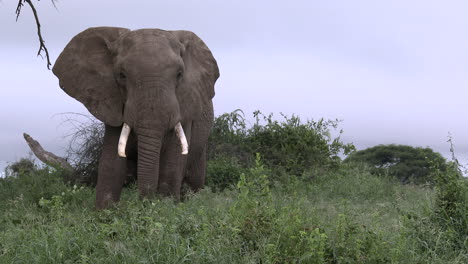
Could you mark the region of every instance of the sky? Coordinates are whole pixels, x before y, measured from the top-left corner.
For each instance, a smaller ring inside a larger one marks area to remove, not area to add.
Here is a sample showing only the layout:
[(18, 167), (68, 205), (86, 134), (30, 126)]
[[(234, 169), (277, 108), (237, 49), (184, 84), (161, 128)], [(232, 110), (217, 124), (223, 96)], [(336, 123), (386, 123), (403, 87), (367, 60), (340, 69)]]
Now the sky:
[[(385, 1), (366, 0), (342, 1), (294, 0), (283, 1), (267, 0), (173, 0), (169, 1), (153, 0), (128, 1), (123, 0), (77, 1), (58, 0), (55, 9), (50, 1), (34, 1), (40, 17), (43, 35), (53, 63), (71, 38), (88, 27), (101, 26), (117, 26), (131, 29), (156, 28), (171, 30), (191, 30), (203, 39), (214, 55), (219, 65), (221, 75), (216, 84), (215, 115), (241, 108), (249, 119), (255, 110), (270, 113), (296, 114), (305, 119), (340, 119), (344, 143), (354, 143), (359, 150), (379, 144), (405, 144), (420, 147), (430, 147), (449, 158), (448, 134), (453, 137), (456, 153), (462, 163), (468, 163), (468, 123), (466, 103), (468, 96), (468, 1), (401, 0)], [(46, 62), (36, 55), (38, 47), (35, 22), (29, 7), (25, 6), (19, 20), (15, 21), (16, 0), (0, 0), (0, 157), (0, 171), (5, 165), (28, 155), (29, 150), (22, 136), (25, 131), (41, 142), (44, 148), (59, 155), (64, 155), (71, 129), (63, 113), (71, 112), (88, 114), (86, 108), (59, 88), (57, 78), (46, 67)]]

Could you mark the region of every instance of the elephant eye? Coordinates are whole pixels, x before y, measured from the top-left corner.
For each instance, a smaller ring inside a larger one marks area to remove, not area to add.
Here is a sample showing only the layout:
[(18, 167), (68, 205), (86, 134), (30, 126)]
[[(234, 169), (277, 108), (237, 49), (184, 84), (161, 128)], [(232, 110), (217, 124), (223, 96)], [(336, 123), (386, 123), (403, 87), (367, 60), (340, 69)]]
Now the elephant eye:
[(119, 77), (121, 80), (125, 80), (126, 79), (126, 75), (122, 72), (119, 73)]
[(183, 72), (182, 71), (178, 71), (178, 72), (176, 77), (178, 81), (183, 77)]

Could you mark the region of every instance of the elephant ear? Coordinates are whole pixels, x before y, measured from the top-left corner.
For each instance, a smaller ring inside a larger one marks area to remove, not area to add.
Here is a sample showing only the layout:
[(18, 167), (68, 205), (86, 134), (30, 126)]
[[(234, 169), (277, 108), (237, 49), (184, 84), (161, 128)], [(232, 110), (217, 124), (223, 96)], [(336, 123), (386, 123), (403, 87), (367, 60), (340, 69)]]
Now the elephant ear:
[(76, 35), (67, 45), (58, 58), (53, 68), (53, 73), (58, 77), (60, 87), (69, 95), (84, 104), (91, 114), (103, 122), (112, 126), (118, 126), (122, 124), (123, 101), (121, 94), (114, 77), (113, 66), (113, 57), (110, 48), (113, 42), (117, 40), (121, 34), (131, 31), (125, 28), (107, 27), (98, 27), (94, 28), (90, 28)]
[(195, 33), (188, 31), (172, 31), (183, 47), (181, 54), (185, 68), (184, 76), (180, 82), (178, 89), (178, 95), (179, 103), (184, 106), (180, 109), (183, 116), (201, 116), (203, 107), (210, 103), (215, 94), (214, 87), (215, 83), (219, 76), (219, 71), (217, 63), (211, 52), (206, 45)]

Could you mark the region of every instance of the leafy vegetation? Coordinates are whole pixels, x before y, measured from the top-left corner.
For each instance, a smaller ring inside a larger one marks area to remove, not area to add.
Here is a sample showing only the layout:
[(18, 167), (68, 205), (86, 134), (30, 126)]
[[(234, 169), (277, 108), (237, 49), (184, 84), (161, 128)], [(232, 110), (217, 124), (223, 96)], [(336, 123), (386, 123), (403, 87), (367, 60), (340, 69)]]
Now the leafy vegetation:
[(372, 172), (379, 175), (390, 175), (396, 177), (403, 183), (434, 183), (435, 166), (440, 171), (445, 172), (446, 168), (446, 160), (438, 153), (429, 148), (414, 147), (403, 145), (392, 145), (380, 145), (355, 152), (348, 156), (345, 161), (348, 162), (359, 162), (368, 164), (372, 168)]
[[(336, 131), (339, 123), (337, 120), (323, 120), (302, 122), (299, 117), (282, 115), (283, 121), (275, 120), (272, 114), (265, 116), (259, 111), (254, 112), (253, 117), (256, 121), (251, 127), (240, 109), (229, 113), (223, 114), (215, 118), (213, 130), (209, 140), (208, 153), (208, 185), (214, 190), (221, 190), (236, 184), (243, 169), (253, 165), (256, 153), (260, 153), (267, 166), (275, 169), (276, 180), (280, 180), (278, 176), (299, 176), (306, 171), (313, 168), (336, 168), (341, 163), (340, 154), (348, 154), (354, 150), (354, 146), (350, 144), (344, 144), (340, 139), (341, 131)], [(67, 121), (71, 122), (74, 128), (71, 135), (67, 158), (75, 168), (75, 173), (65, 179), (73, 184), (78, 183), (94, 186), (97, 182), (98, 162), (102, 148), (102, 138), (104, 134), (104, 128), (103, 124), (90, 117), (80, 118), (78, 116), (73, 118), (69, 117)], [(333, 131), (338, 133), (338, 137), (332, 137)]]
[[(355, 150), (354, 145), (343, 143), (340, 139), (341, 131), (336, 131), (339, 123), (336, 119), (327, 121), (322, 119), (318, 121), (309, 120), (303, 123), (298, 116), (289, 117), (282, 114), (283, 121), (275, 120), (273, 114), (265, 115), (258, 111), (253, 112), (254, 124), (249, 126), (248, 122), (240, 109), (229, 113), (222, 114), (215, 119), (214, 127), (209, 142), (208, 159), (216, 164), (229, 160), (235, 166), (229, 169), (234, 173), (240, 176), (238, 167), (249, 167), (253, 165), (257, 153), (261, 154), (263, 162), (273, 170), (275, 180), (286, 181), (292, 176), (300, 176), (306, 171), (313, 169), (326, 169), (337, 168), (341, 162), (340, 154), (348, 154)], [(215, 182), (207, 183), (213, 188), (223, 188), (237, 182), (239, 178), (223, 178), (227, 181), (217, 182), (219, 186), (211, 185)], [(218, 177), (219, 167), (216, 171), (208, 170), (208, 178)], [(336, 137), (332, 136), (333, 132), (338, 132)]]
[[(65, 184), (60, 173), (34, 165), (32, 170), (19, 170), (16, 174), (0, 180), (0, 263), (468, 263), (467, 220), (467, 181), (463, 179), (456, 163), (451, 163), (443, 170), (433, 165), (435, 188), (424, 185), (402, 184), (394, 177), (383, 177), (374, 173), (373, 167), (363, 164), (340, 162), (331, 145), (334, 141), (320, 133), (306, 132), (304, 124), (263, 120), (272, 130), (253, 135), (254, 126), (247, 128), (246, 122), (232, 122), (236, 112), (217, 120), (209, 151), (208, 174), (209, 187), (196, 194), (190, 194), (180, 203), (168, 198), (140, 200), (134, 185), (124, 188), (120, 203), (113, 208), (101, 211), (94, 210), (95, 191), (93, 187)], [(301, 134), (305, 135), (299, 142), (308, 142), (314, 138), (326, 140), (330, 146), (315, 149), (327, 150), (329, 155), (324, 155), (310, 164), (305, 161), (278, 163), (274, 160), (280, 156), (306, 158), (294, 152), (301, 148), (273, 145), (282, 150), (268, 156), (273, 147), (266, 143), (273, 138), (294, 144), (295, 140), (288, 141), (284, 138), (289, 134), (293, 138)], [(304, 168), (286, 169), (281, 166), (293, 166), (294, 162)], [(262, 147), (268, 151), (252, 153)], [(276, 138), (276, 133), (287, 133)], [(259, 134), (265, 135), (265, 139), (259, 139)]]
[(440, 170), (436, 170), (435, 179), (437, 188), (436, 189), (437, 194), (435, 204), (435, 209), (432, 215), (432, 219), (435, 224), (450, 235), (449, 243), (450, 241), (454, 248), (464, 249), (468, 248), (468, 212), (467, 208), (468, 202), (468, 186), (467, 181), (463, 176), (456, 163), (452, 163), (449, 168), (445, 173)]
[(9, 177), (14, 176), (25, 174), (27, 174), (33, 172), (37, 167), (33, 160), (30, 158), (21, 158), (20, 160), (9, 165), (5, 168), (5, 176)]

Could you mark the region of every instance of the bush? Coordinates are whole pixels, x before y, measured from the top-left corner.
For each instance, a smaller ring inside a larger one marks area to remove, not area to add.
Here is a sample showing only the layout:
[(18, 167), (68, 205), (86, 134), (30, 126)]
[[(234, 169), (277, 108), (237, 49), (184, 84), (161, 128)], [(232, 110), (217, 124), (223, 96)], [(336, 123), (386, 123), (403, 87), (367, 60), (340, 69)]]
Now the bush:
[(392, 257), (391, 246), (384, 240), (380, 234), (372, 230), (370, 230), (364, 225), (360, 225), (356, 223), (346, 214), (339, 214), (334, 227), (334, 231), (336, 235), (329, 245), (331, 253), (330, 259), (332, 263), (390, 263)]
[[(380, 233), (357, 222), (349, 209), (327, 222), (329, 228), (313, 214), (313, 218), (307, 210), (312, 204), (303, 204), (302, 193), (289, 200), (285, 201), (283, 195), (291, 196), (291, 193), (275, 193), (279, 190), (270, 187), (271, 172), (264, 165), (258, 154), (254, 166), (241, 176), (237, 185), (238, 189), (237, 198), (230, 209), (233, 219), (236, 224), (235, 228), (242, 244), (242, 248), (246, 255), (259, 255), (258, 263), (388, 263), (400, 257), (392, 249), (393, 245)], [(303, 191), (300, 184), (296, 191)], [(288, 206), (279, 206), (285, 202)], [(318, 215), (319, 219), (324, 217)]]
[(449, 165), (448, 170), (442, 171), (436, 168), (435, 178), (436, 186), (436, 196), (435, 209), (432, 217), (434, 223), (438, 224), (443, 230), (448, 232), (453, 235), (452, 238), (453, 246), (457, 249), (468, 249), (468, 181), (463, 176), (456, 163), (454, 162)]
[(397, 178), (403, 183), (415, 183), (420, 184), (429, 182), (430, 183), (434, 182), (433, 176), (435, 171), (432, 167), (436, 166), (442, 171), (446, 171), (446, 160), (438, 153), (429, 148), (414, 147), (403, 145), (395, 145), (380, 145), (355, 152), (348, 156), (345, 160), (345, 162), (365, 163), (371, 166), (373, 173), (380, 175), (388, 174)]
[(248, 126), (241, 109), (221, 115), (215, 119), (214, 127), (210, 136), (208, 156), (210, 160), (220, 157), (235, 157), (243, 166), (248, 167), (252, 166), (256, 153), (260, 153), (266, 166), (272, 169), (284, 171), (289, 175), (300, 175), (305, 171), (315, 167), (332, 168), (337, 167), (341, 161), (339, 155), (343, 153), (347, 155), (354, 150), (354, 146), (350, 144), (345, 144), (340, 140), (341, 130), (336, 138), (331, 136), (332, 132), (336, 130), (339, 122), (335, 120), (326, 121), (322, 119), (318, 121), (309, 120), (303, 123), (298, 116), (289, 117), (282, 114), (283, 121), (274, 120), (273, 113), (267, 116), (256, 110), (253, 114), (255, 122), (252, 126)]
[(254, 115), (256, 122), (248, 132), (248, 137), (246, 140), (246, 146), (250, 153), (261, 153), (266, 164), (270, 166), (283, 168), (288, 173), (295, 175), (300, 175), (305, 171), (311, 168), (318, 167), (336, 167), (340, 164), (341, 160), (339, 156), (342, 152), (346, 155), (355, 150), (353, 144), (344, 144), (340, 139), (341, 131), (336, 139), (331, 136), (332, 130), (336, 130), (338, 126), (338, 120), (330, 120), (326, 121), (322, 119), (318, 121), (309, 120), (303, 123), (298, 116), (294, 116), (289, 117), (282, 114), (284, 121), (278, 121), (273, 119), (273, 114), (266, 116), (259, 111), (255, 111)]
[(249, 165), (252, 160), (251, 154), (247, 152), (244, 145), (247, 137), (247, 122), (244, 117), (244, 114), (240, 108), (230, 113), (225, 113), (215, 118), (213, 127), (208, 142), (208, 160), (212, 160), (221, 157), (234, 157), (244, 165)]
[(98, 168), (98, 164), (102, 149), (105, 127), (103, 123), (92, 117), (78, 114), (74, 114), (75, 118), (68, 117), (66, 122), (69, 122), (74, 127), (70, 135), (70, 142), (67, 149), (67, 159), (74, 168), (74, 172), (66, 176), (65, 181), (75, 184), (76, 183), (94, 186), (97, 184)]
[(224, 157), (221, 157), (210, 160), (207, 165), (206, 179), (206, 185), (210, 187), (214, 192), (221, 191), (227, 188), (235, 186), (240, 179), (240, 175), (246, 171), (242, 166), (239, 161), (235, 158)]
[(422, 215), (417, 215), (413, 213), (408, 213), (404, 214), (403, 218), (406, 228), (406, 232), (405, 236), (411, 238), (412, 246), (417, 252), (417, 254), (423, 256), (432, 263), (447, 263), (451, 259), (459, 259), (459, 263), (465, 263), (468, 259), (468, 181), (464, 178), (457, 160), (453, 152), (453, 146), (450, 138), (449, 140), (450, 141), (453, 160), (442, 170), (438, 167), (438, 163), (433, 165), (435, 189), (435, 200), (433, 208), (427, 211)]
[[(347, 154), (354, 151), (354, 146), (350, 144), (345, 144), (340, 140), (341, 130), (336, 138), (330, 135), (338, 128), (338, 120), (323, 120), (302, 122), (299, 117), (282, 115), (283, 121), (274, 120), (273, 114), (266, 116), (259, 111), (253, 113), (255, 124), (249, 127), (242, 111), (238, 109), (230, 113), (223, 114), (215, 118), (212, 132), (209, 139), (207, 156), (208, 160), (207, 179), (207, 184), (215, 190), (222, 190), (238, 181), (243, 168), (250, 168), (254, 163), (256, 153), (260, 153), (266, 166), (276, 171), (277, 179), (281, 180), (284, 175), (300, 175), (305, 171), (315, 167), (328, 168), (337, 167), (341, 161), (339, 155), (342, 153)], [(74, 173), (67, 176), (65, 180), (72, 183), (81, 183), (93, 186), (97, 183), (98, 163), (102, 149), (102, 141), (104, 134), (104, 125), (95, 119), (84, 115), (75, 114), (65, 120), (73, 125), (74, 129), (70, 134), (71, 138), (67, 151), (67, 159), (75, 169)]]
[(13, 163), (9, 165), (5, 168), (5, 175), (8, 177), (17, 177), (30, 174), (38, 169), (37, 166), (32, 158), (31, 157), (29, 158), (21, 158), (20, 160)]
[(238, 224), (237, 228), (245, 249), (249, 251), (255, 251), (259, 249), (259, 243), (262, 239), (271, 234), (274, 220), (276, 214), (275, 209), (268, 205), (272, 203), (272, 196), (271, 192), (268, 171), (263, 164), (258, 154), (255, 161), (255, 166), (245, 173), (242, 173), (237, 184), (238, 196), (231, 210), (233, 217), (238, 219)]

